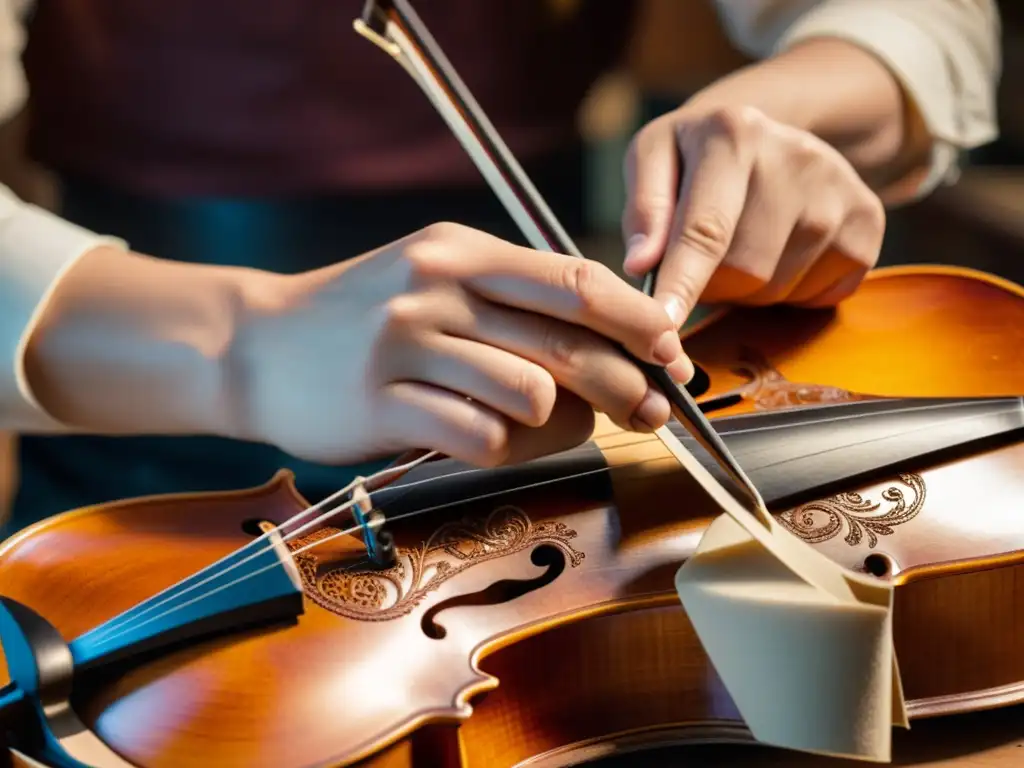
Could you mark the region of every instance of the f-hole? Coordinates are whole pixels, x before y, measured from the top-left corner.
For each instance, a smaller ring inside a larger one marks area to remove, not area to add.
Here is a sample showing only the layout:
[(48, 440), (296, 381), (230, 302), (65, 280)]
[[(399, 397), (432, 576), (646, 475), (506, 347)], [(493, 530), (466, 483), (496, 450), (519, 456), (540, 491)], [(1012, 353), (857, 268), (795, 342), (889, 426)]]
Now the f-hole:
[(534, 565), (547, 568), (545, 572), (531, 579), (514, 580), (508, 579), (497, 581), (479, 592), (453, 597), (439, 603), (428, 610), (421, 620), (421, 628), (426, 635), (433, 639), (443, 639), (447, 633), (446, 629), (436, 621), (438, 615), (444, 610), (461, 606), (472, 606), (495, 605), (505, 603), (552, 583), (566, 568), (566, 556), (558, 546), (544, 544), (535, 548), (531, 554), (531, 561)]
[(694, 375), (685, 387), (688, 392), (693, 398), (697, 398), (703, 395), (709, 390), (711, 385), (710, 378), (706, 371), (697, 363), (693, 361), (695, 371)]

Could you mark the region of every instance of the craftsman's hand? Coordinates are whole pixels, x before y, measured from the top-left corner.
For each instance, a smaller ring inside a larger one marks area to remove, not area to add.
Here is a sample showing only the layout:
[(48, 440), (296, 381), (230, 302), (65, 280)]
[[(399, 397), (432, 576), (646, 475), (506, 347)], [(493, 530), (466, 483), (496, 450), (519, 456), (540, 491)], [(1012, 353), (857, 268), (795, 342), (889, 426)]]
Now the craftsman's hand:
[(250, 438), (273, 443), (302, 458), (343, 464), (413, 448), (433, 449), (480, 466), (513, 462), (571, 447), (590, 437), (595, 407), (622, 426), (648, 432), (664, 424), (670, 413), (665, 396), (650, 387), (644, 374), (611, 342), (619, 342), (640, 359), (668, 366), (673, 375), (685, 381), (693, 373), (664, 307), (632, 287), (601, 264), (518, 247), (478, 231), (452, 224), (437, 224), (350, 262), (293, 277), (273, 276), (245, 330), (237, 367), (244, 377)]
[(652, 121), (635, 136), (626, 159), (628, 198), (622, 224), (628, 249), (625, 270), (641, 276), (660, 264), (655, 294), (680, 325), (698, 301), (752, 304), (789, 303), (810, 306), (833, 305), (852, 293), (877, 260), (884, 232), (885, 216), (882, 204), (838, 151), (809, 133), (775, 122), (754, 108), (730, 108), (691, 113), (686, 106)]

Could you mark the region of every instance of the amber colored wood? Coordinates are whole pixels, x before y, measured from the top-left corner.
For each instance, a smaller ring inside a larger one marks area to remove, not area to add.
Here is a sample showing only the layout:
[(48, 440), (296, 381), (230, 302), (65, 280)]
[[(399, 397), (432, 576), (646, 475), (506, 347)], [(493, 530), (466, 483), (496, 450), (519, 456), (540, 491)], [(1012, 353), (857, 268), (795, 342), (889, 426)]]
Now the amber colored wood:
[[(296, 560), (316, 581), (307, 583), (307, 610), (296, 625), (255, 630), (182, 649), (83, 692), (80, 715), (124, 759), (138, 766), (280, 766), (343, 765), (484, 768), (564, 765), (634, 748), (750, 739), (678, 603), (671, 579), (716, 511), (652, 436), (623, 433), (601, 420), (593, 438), (611, 467), (613, 499), (594, 488), (546, 486), (463, 509), (464, 524), (449, 511), (409, 519), (393, 526), (400, 552), (411, 558), (447, 524), (449, 550), (432, 548), (425, 563), (446, 563), (451, 572), (401, 610), (373, 607), (375, 576), (344, 583), (335, 569), (359, 547), (353, 539), (336, 540)], [(970, 712), (1024, 701), (1024, 542), (1019, 500), (1024, 497), (1024, 444), (1019, 442), (848, 489), (889, 511), (897, 487), (910, 514), (887, 532), (847, 541), (854, 515), (817, 546), (840, 563), (858, 569), (872, 553), (890, 558), (896, 589), (895, 639), (912, 718)], [(712, 394), (736, 390), (746, 397), (731, 413), (824, 397), (823, 384), (858, 394), (914, 396), (1021, 395), (1024, 382), (1024, 289), (981, 274), (956, 269), (898, 268), (873, 273), (853, 298), (834, 311), (763, 309), (730, 311), (686, 338), (687, 349), (711, 373)], [(305, 506), (284, 473), (263, 487), (231, 493), (137, 499), (68, 513), (25, 530), (0, 547), (0, 592), (35, 607), (70, 639), (246, 543), (242, 522), (255, 517), (279, 522)], [(449, 607), (436, 617), (447, 634), (430, 638), (422, 626), (428, 611), (452, 598), (479, 592), (500, 580), (533, 579), (544, 571), (529, 559), (538, 543), (559, 547), (568, 564), (553, 582), (506, 602)], [(781, 511), (792, 526), (821, 527), (820, 508)], [(753, 381), (736, 366), (753, 352), (776, 374)], [(811, 765), (803, 757), (769, 752), (787, 765)]]

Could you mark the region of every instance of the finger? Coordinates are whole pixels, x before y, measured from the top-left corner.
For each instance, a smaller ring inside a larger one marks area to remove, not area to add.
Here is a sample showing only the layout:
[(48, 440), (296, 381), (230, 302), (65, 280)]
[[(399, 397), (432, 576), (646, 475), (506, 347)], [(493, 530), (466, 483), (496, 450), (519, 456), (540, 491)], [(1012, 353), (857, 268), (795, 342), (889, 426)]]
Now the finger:
[(885, 232), (885, 211), (880, 201), (866, 189), (860, 204), (851, 210), (832, 239), (828, 247), (785, 300), (790, 303), (811, 306), (826, 306), (847, 297), (857, 286), (870, 269), (877, 263)]
[(684, 148), (685, 173), (683, 186), (668, 248), (660, 266), (654, 296), (666, 309), (679, 328), (699, 300), (704, 289), (727, 254), (746, 201), (751, 163), (735, 131), (722, 130), (711, 135), (701, 144)]
[(742, 299), (744, 303), (754, 305), (768, 305), (784, 302), (805, 279), (828, 248), (840, 226), (842, 218), (842, 208), (837, 205), (835, 210), (824, 209), (818, 212), (803, 216), (793, 229), (788, 240), (784, 245), (771, 279), (763, 287)]
[(506, 460), (509, 454), (509, 425), (502, 416), (486, 406), (444, 389), (418, 382), (397, 382), (384, 387), (382, 392), (384, 405), (378, 424), (385, 444), (394, 450), (417, 448), (438, 451), (453, 458), (479, 466), (497, 466)]
[(678, 196), (679, 182), (679, 154), (674, 131), (668, 121), (657, 121), (639, 132), (631, 143), (624, 162), (624, 172), (627, 195), (622, 221), (622, 231), (627, 250), (623, 266), (624, 271), (633, 276), (640, 276), (652, 270), (660, 260), (666, 247)]
[[(651, 387), (645, 374), (606, 339), (584, 328), (557, 320), (476, 300), (473, 304), (473, 321), (470, 325), (454, 314), (442, 329), (507, 351), (533, 362), (548, 372), (558, 384), (578, 395), (624, 428), (647, 432), (660, 427), (669, 417), (669, 404), (663, 395)], [(682, 365), (679, 360), (668, 369), (678, 380), (687, 380), (692, 374), (692, 366)]]
[(532, 428), (518, 424), (512, 424), (510, 428), (509, 447), (506, 463), (513, 464), (570, 449), (587, 441), (593, 434), (595, 422), (594, 409), (587, 403), (565, 389), (559, 389), (554, 408), (548, 421), (539, 428)]
[(795, 279), (801, 268), (799, 243), (795, 252), (790, 248), (799, 237), (795, 230), (799, 212), (798, 202), (791, 197), (783, 197), (769, 179), (763, 178), (764, 171), (755, 170), (751, 176), (746, 200), (726, 256), (705, 287), (702, 297), (705, 301), (726, 302), (741, 302), (745, 304), (770, 303), (765, 301), (777, 285)]
[[(524, 360), (541, 367), (549, 376), (604, 412), (623, 428), (644, 431), (661, 426), (668, 417), (668, 404), (658, 392), (650, 393), (646, 376), (621, 350), (606, 338), (579, 326), (487, 301), (466, 291), (443, 287), (406, 296), (389, 304), (390, 317), (378, 348), (378, 381), (387, 382), (402, 379), (427, 380), (434, 384), (451, 387), (468, 396), (478, 396), (502, 412), (525, 423), (536, 423), (530, 415), (531, 408), (543, 409), (543, 405), (522, 400)], [(686, 382), (693, 376), (693, 365), (684, 355), (666, 368), (677, 381)], [(512, 359), (477, 348), (476, 343), (512, 354)], [(452, 340), (434, 339), (439, 334), (458, 338)], [(456, 345), (462, 339), (474, 344)]]
[(545, 423), (550, 416), (556, 397), (556, 381), (543, 367), (508, 351), (479, 341), (437, 333), (428, 333), (400, 340), (382, 366), (387, 381), (409, 380), (432, 385), (473, 399), (512, 420), (528, 426), (537, 427)]
[(585, 327), (622, 344), (634, 355), (648, 362), (670, 365), (683, 353), (673, 322), (658, 303), (627, 283), (602, 264), (593, 261), (521, 248), (484, 233), (455, 225), (431, 228), (427, 238), (405, 247), (413, 281), (458, 281), (477, 294), (496, 303), (544, 315)]
[(593, 432), (594, 412), (590, 407), (570, 394), (560, 391), (549, 420), (538, 429), (510, 423), (491, 409), (446, 390), (420, 383), (401, 382), (385, 387), (381, 429), (391, 450), (422, 448), (438, 451), (457, 460), (484, 467), (520, 462), (568, 449), (586, 441)]
[(863, 266), (834, 246), (830, 246), (824, 251), (801, 281), (792, 291), (786, 300), (788, 304), (803, 304), (814, 299), (832, 287), (852, 274), (856, 274), (862, 270)]

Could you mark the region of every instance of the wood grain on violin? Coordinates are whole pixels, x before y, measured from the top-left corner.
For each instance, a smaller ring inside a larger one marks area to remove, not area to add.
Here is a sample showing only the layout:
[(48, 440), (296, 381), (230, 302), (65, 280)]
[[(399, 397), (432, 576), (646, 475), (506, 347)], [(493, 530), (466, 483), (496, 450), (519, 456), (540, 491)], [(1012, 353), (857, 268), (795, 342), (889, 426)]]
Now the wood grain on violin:
[[(302, 580), (305, 612), (295, 621), (256, 626), (126, 664), (98, 664), (79, 680), (74, 703), (82, 720), (128, 763), (139, 766), (455, 766), (565, 765), (619, 751), (692, 741), (747, 739), (741, 721), (679, 605), (672, 578), (716, 511), (654, 436), (623, 432), (601, 421), (590, 443), (563, 454), (499, 470), (476, 470), (447, 461), (425, 464), (373, 495), (398, 545), (399, 562), (387, 571), (367, 568), (360, 540), (321, 528), (287, 541)], [(1024, 530), (1019, 499), (1024, 497), (1024, 289), (982, 274), (947, 268), (879, 269), (834, 312), (777, 308), (724, 311), (689, 335), (685, 347), (710, 377), (701, 402), (784, 526), (844, 565), (896, 582), (895, 642), (912, 717), (986, 709), (1024, 700)], [(32, 607), (72, 640), (243, 546), (259, 533), (258, 523), (280, 523), (306, 507), (284, 474), (263, 487), (234, 493), (148, 498), (80, 510), (35, 525), (0, 547), (0, 593)]]

